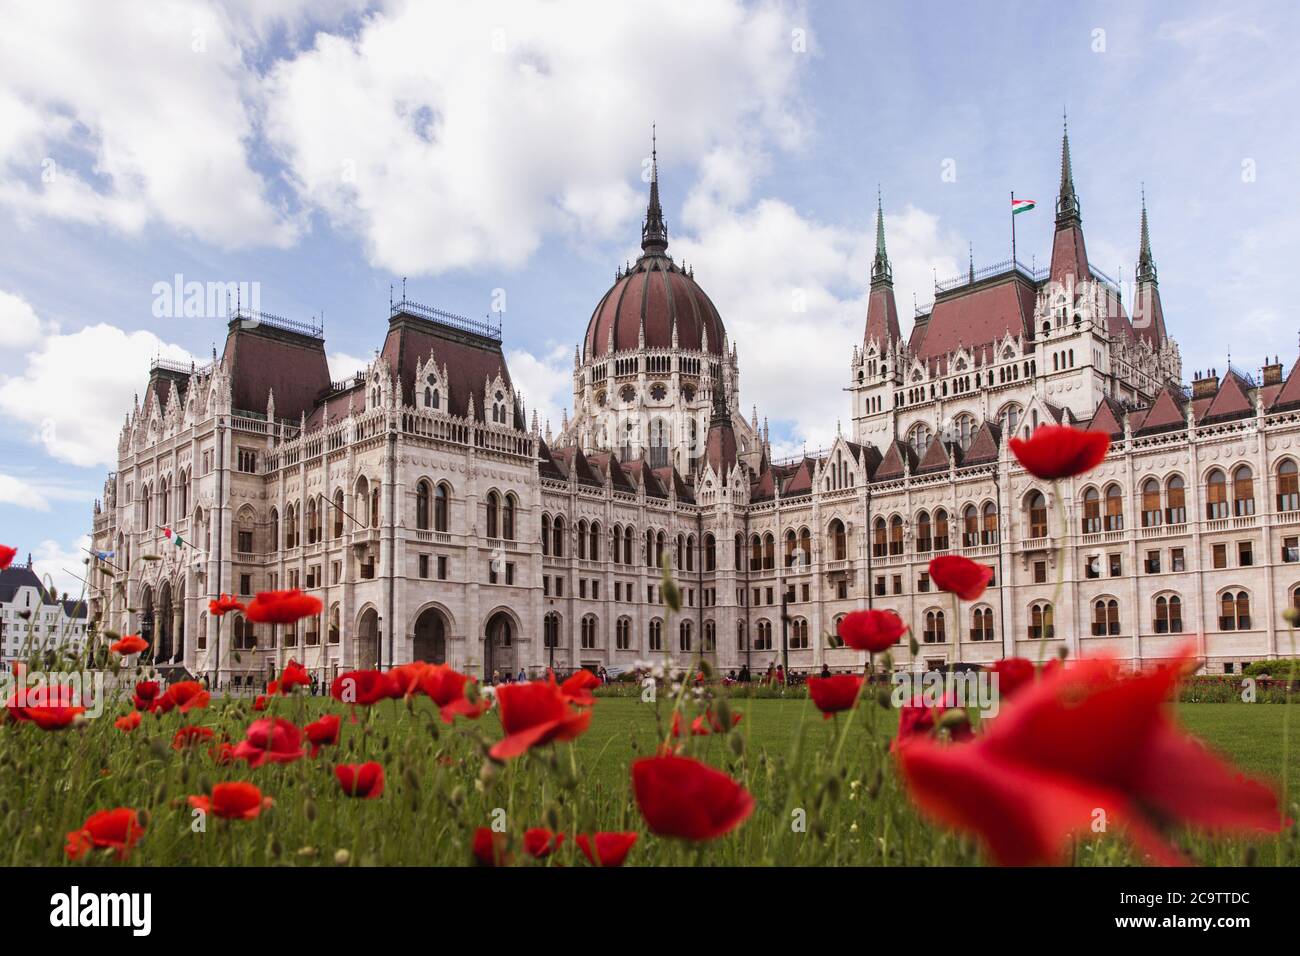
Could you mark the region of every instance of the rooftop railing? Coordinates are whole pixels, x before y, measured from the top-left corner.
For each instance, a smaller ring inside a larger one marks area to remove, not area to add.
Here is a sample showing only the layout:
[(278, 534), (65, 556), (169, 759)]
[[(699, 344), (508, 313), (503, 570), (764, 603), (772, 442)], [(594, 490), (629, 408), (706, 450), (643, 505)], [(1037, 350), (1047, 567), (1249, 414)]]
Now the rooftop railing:
[(502, 325), (500, 321), (494, 324), (487, 320), (477, 320), (418, 303), (405, 298), (392, 304), (390, 310), (390, 317), (403, 313), (489, 338), (498, 342), (502, 341)]

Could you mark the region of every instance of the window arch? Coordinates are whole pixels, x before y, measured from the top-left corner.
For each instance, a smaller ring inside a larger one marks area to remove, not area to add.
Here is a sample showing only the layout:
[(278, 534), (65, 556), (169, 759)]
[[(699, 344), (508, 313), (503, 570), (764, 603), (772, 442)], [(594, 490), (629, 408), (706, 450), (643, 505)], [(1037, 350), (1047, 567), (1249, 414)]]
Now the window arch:
[(616, 650), (624, 651), (631, 650), (631, 636), (632, 622), (629, 617), (624, 616), (619, 618), (616, 623)]
[(434, 510), (433, 517), (434, 531), (449, 532), (449, 517), (451, 490), (449, 485), (445, 482), (440, 482), (435, 489), (434, 498)]
[(541, 548), (543, 556), (551, 554), (551, 520), (549, 515), (543, 514), (541, 517)]
[(1155, 527), (1161, 525), (1162, 517), (1160, 487), (1157, 480), (1153, 478), (1148, 478), (1141, 484), (1141, 521), (1142, 527)]
[(829, 531), (833, 560), (838, 561), (848, 560), (848, 549), (847, 532), (844, 522), (838, 518), (834, 518), (829, 525)]
[(1001, 433), (1005, 436), (1014, 435), (1020, 423), (1023, 413), (1023, 409), (1018, 403), (1009, 403), (999, 411), (998, 417)]
[(794, 650), (804, 650), (809, 648), (809, 640), (808, 621), (803, 618), (796, 618), (790, 622), (789, 649)]
[(1055, 638), (1054, 627), (1054, 611), (1050, 602), (1036, 602), (1030, 606), (1028, 634), (1029, 639), (1051, 639)]
[(1044, 538), (1048, 535), (1047, 502), (1045, 497), (1041, 491), (1033, 491), (1026, 497), (1026, 505), (1030, 538)]
[(973, 504), (967, 504), (962, 511), (962, 547), (975, 547), (979, 542), (979, 513)]
[(1222, 592), (1219, 599), (1220, 611), (1220, 630), (1249, 630), (1251, 626), (1250, 609), (1250, 598), (1248, 592), (1244, 590), (1229, 590)]
[(588, 524), (586, 519), (579, 519), (576, 525), (575, 532), (577, 553), (577, 557), (581, 560), (587, 558)]
[(558, 558), (564, 557), (565, 547), (565, 522), (563, 516), (557, 515), (552, 519), (552, 555)]
[(515, 540), (515, 523), (517, 499), (513, 493), (507, 493), (504, 497), (502, 508), (501, 523), (501, 537), (506, 540)]
[(773, 649), (773, 633), (771, 621), (763, 619), (757, 622), (754, 650), (761, 651), (769, 651)]
[(601, 527), (598, 521), (594, 521), (589, 525), (588, 538), (588, 549), (589, 559), (593, 561), (600, 561)]
[(1116, 636), (1120, 634), (1119, 607), (1117, 600), (1110, 598), (1098, 598), (1093, 605), (1093, 613), (1092, 632), (1093, 636)]
[(586, 650), (592, 650), (597, 648), (597, 639), (598, 621), (595, 615), (589, 614), (582, 618), (580, 626), (580, 633), (581, 649)]
[(946, 626), (945, 611), (936, 609), (925, 612), (925, 627), (923, 635), (923, 642), (927, 644), (946, 643)]
[(1184, 478), (1176, 473), (1166, 481), (1166, 509), (1165, 514), (1166, 524), (1173, 525), (1185, 524), (1187, 519), (1186, 510), (1186, 494)]
[(693, 624), (691, 620), (685, 619), (680, 623), (679, 630), (679, 651), (683, 653), (692, 653)]
[(902, 555), (904, 546), (904, 524), (901, 516), (895, 515), (890, 519), (889, 542), (889, 551), (890, 555)]
[(343, 489), (339, 488), (334, 493), (332, 512), (333, 512), (333, 537), (337, 539), (342, 537), (344, 533), (345, 501)]
[(416, 495), (416, 530), (431, 530), (431, 500), (432, 496), (430, 482), (426, 479), (422, 479), (417, 482)]
[(1206, 519), (1212, 520), (1229, 517), (1229, 511), (1226, 476), (1221, 469), (1215, 468), (1210, 471), (1206, 480)]
[(1255, 505), (1253, 470), (1247, 465), (1241, 465), (1233, 471), (1233, 516), (1241, 517), (1254, 515), (1256, 510)]
[(703, 639), (702, 642), (702, 651), (707, 652), (712, 652), (716, 650), (716, 623), (711, 619), (704, 621)]
[(949, 549), (949, 521), (946, 509), (941, 508), (934, 511), (934, 540), (933, 545), (935, 551), (945, 551)]
[(991, 501), (984, 503), (982, 519), (981, 544), (990, 545), (998, 543), (999, 539), (998, 514), (996, 505)]
[(1106, 531), (1122, 531), (1124, 525), (1123, 492), (1118, 484), (1112, 484), (1106, 487), (1105, 496), (1105, 510), (1104, 527)]
[(1183, 629), (1181, 598), (1177, 595), (1161, 595), (1156, 598), (1155, 605), (1154, 631), (1158, 634), (1174, 634), (1181, 633)]
[(952, 430), (952, 439), (960, 448), (963, 452), (968, 451), (975, 436), (977, 427), (975, 419), (972, 415), (963, 413), (958, 415), (953, 421)]
[(1083, 493), (1083, 506), (1081, 522), (1081, 530), (1083, 534), (1097, 534), (1102, 530), (1101, 509), (1101, 498), (1097, 487), (1089, 487)]
[(885, 557), (888, 552), (888, 531), (885, 517), (877, 517), (873, 523), (872, 534), (872, 557)]
[(918, 554), (928, 553), (932, 547), (932, 533), (930, 516), (928, 511), (921, 511), (916, 517), (916, 544), (915, 549)]
[(552, 611), (544, 615), (543, 630), (543, 647), (548, 648), (555, 648), (559, 647), (561, 617), (558, 612)]
[(656, 618), (649, 621), (648, 634), (648, 649), (651, 651), (663, 651), (662, 634), (662, 620)]
[(1279, 464), (1277, 470), (1277, 512), (1289, 512), (1300, 511), (1300, 472), (1295, 461), (1291, 459), (1286, 459)]
[(500, 522), (500, 497), (494, 489), (488, 493), (486, 500), (486, 537), (494, 539), (499, 538)]
[(928, 425), (924, 423), (916, 423), (908, 432), (907, 442), (911, 447), (918, 457), (924, 455), (931, 441), (931, 431)]
[(715, 571), (717, 566), (716, 543), (716, 537), (711, 533), (707, 533), (704, 538), (704, 570), (707, 572)]
[(633, 546), (634, 532), (632, 526), (628, 525), (624, 530), (623, 540), (624, 554), (624, 564), (631, 565), (633, 561)]
[(993, 622), (993, 612), (991, 607), (976, 607), (972, 613), (972, 622), (969, 640), (978, 642), (987, 641), (993, 641), (995, 637)]

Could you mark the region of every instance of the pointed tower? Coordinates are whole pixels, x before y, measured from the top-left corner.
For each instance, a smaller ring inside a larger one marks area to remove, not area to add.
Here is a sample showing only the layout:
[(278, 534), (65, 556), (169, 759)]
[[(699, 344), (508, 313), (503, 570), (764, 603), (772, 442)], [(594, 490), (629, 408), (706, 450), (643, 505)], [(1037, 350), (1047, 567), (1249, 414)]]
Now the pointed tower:
[(737, 459), (737, 443), (730, 415), (727, 406), (721, 374), (716, 372), (713, 379), (712, 396), (712, 414), (706, 442), (705, 455), (708, 463), (715, 473), (722, 477), (724, 484)]
[(1148, 219), (1143, 188), (1141, 204), (1140, 245), (1136, 274), (1136, 290), (1132, 322), (1136, 334), (1158, 351), (1168, 340), (1158, 289), (1156, 266), (1151, 252)]
[(657, 144), (654, 131), (652, 126), (652, 162), (650, 194), (646, 217), (642, 229), (642, 252), (647, 255), (662, 255), (666, 252), (668, 237), (660, 201), (657, 174)]
[(1080, 204), (1074, 188), (1067, 122), (1063, 132), (1061, 159), (1061, 177), (1056, 209), (1056, 229), (1054, 238), (1051, 263), (1050, 280), (1057, 283), (1076, 286), (1089, 278), (1090, 274), (1082, 230)]
[(882, 354), (887, 354), (901, 338), (892, 282), (892, 269), (886, 250), (882, 201), (878, 190), (875, 255), (873, 260), (864, 347), (874, 341)]

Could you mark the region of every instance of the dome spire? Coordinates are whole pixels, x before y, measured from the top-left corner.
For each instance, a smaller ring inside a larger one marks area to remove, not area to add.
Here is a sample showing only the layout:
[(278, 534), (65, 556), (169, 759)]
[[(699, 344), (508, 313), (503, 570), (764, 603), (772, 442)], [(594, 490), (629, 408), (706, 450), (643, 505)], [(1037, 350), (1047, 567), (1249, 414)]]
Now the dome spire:
[(650, 193), (647, 212), (642, 231), (642, 249), (645, 254), (663, 254), (667, 247), (667, 229), (660, 203), (657, 172), (657, 144), (655, 127), (652, 123), (652, 159)]
[(882, 201), (880, 189), (878, 184), (877, 195), (876, 248), (871, 274), (871, 279), (873, 287), (878, 284), (885, 283), (892, 283), (892, 271), (886, 251)]
[(1147, 211), (1145, 204), (1145, 193), (1143, 184), (1141, 197), (1140, 251), (1136, 278), (1138, 282), (1156, 282), (1156, 267), (1151, 251)]
[(1072, 168), (1068, 135), (1068, 115), (1063, 112), (1063, 134), (1061, 156), (1061, 170), (1060, 185), (1057, 206), (1057, 220), (1058, 226), (1066, 221), (1072, 220), (1077, 221), (1081, 218), (1078, 198), (1075, 192), (1072, 175)]

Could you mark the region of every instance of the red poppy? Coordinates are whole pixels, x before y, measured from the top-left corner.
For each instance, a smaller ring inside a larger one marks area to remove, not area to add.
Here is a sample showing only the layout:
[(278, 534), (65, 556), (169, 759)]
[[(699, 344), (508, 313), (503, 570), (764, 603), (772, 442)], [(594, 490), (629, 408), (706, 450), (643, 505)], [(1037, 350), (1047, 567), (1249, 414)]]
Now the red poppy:
[(481, 696), (477, 702), (471, 702), (466, 695), (466, 687), (473, 679), (456, 671), (446, 664), (429, 666), (421, 678), (420, 684), (423, 692), (439, 707), (442, 720), (446, 723), (452, 723), (456, 715), (464, 716), (470, 719), (477, 719), (491, 707), (491, 699)]
[(810, 677), (807, 681), (810, 696), (815, 706), (823, 713), (824, 719), (829, 719), (836, 713), (851, 709), (855, 706), (864, 679), (859, 675), (836, 675), (824, 678)]
[(425, 674), (433, 665), (420, 661), (416, 661), (392, 667), (387, 673), (387, 677), (390, 684), (388, 695), (396, 699), (402, 699), (421, 692), (421, 682)]
[(1005, 700), (1020, 689), (1033, 683), (1035, 675), (1035, 665), (1026, 658), (1012, 657), (999, 660), (990, 667), (990, 671), (997, 676), (997, 690), (1000, 700)]
[[(956, 706), (956, 695), (955, 690), (946, 694), (942, 701), (927, 700), (925, 694), (918, 694), (899, 709), (899, 724), (897, 736), (890, 744), (891, 751), (916, 738), (927, 737), (936, 727), (939, 720), (950, 710), (963, 710)], [(962, 742), (972, 739), (973, 733), (968, 720), (951, 720), (946, 723), (950, 739), (955, 742)]]
[(210, 701), (210, 695), (198, 681), (182, 681), (169, 686), (159, 703), (158, 707), (164, 713), (168, 712), (174, 707), (182, 713), (187, 713), (194, 708), (206, 708)]
[(263, 810), (273, 805), (272, 798), (264, 796), (258, 787), (246, 782), (217, 783), (213, 788), (211, 796), (192, 795), (187, 799), (191, 807), (222, 818), (248, 820), (256, 818)]
[(137, 635), (127, 635), (110, 645), (110, 651), (125, 656), (140, 653), (149, 647), (149, 643)]
[(219, 617), (233, 611), (245, 611), (245, 605), (229, 595), (222, 594), (216, 599), (209, 601), (209, 612), (212, 616)]
[(597, 687), (601, 686), (602, 680), (592, 672), (584, 668), (577, 671), (561, 684), (561, 691), (568, 700), (579, 706), (588, 706), (594, 704), (595, 700), (592, 690)]
[(472, 846), (472, 853), (478, 865), (491, 867), (507, 865), (511, 860), (506, 850), (507, 839), (505, 833), (497, 833), (486, 827), (478, 827), (474, 834)]
[(523, 841), (525, 851), (531, 856), (538, 859), (543, 859), (549, 856), (561, 846), (565, 840), (565, 833), (553, 833), (549, 828), (530, 828), (525, 832)]
[(340, 764), (335, 767), (335, 775), (344, 793), (349, 796), (371, 799), (381, 796), (384, 790), (385, 778), (382, 765), (374, 761), (361, 764)]
[(390, 686), (387, 676), (378, 671), (366, 670), (345, 672), (337, 677), (331, 685), (331, 696), (344, 703), (365, 706), (370, 706), (387, 698)]
[(929, 574), (936, 587), (940, 590), (955, 594), (964, 601), (974, 601), (984, 593), (993, 577), (993, 568), (987, 565), (978, 563), (957, 555), (942, 555), (932, 559), (929, 564)]
[(253, 769), (266, 762), (281, 763), (291, 763), (306, 755), (301, 745), (302, 732), (296, 725), (286, 719), (277, 717), (256, 720), (247, 729), (246, 738), (235, 747), (232, 755), (237, 759), (246, 760)]
[(124, 732), (130, 732), (139, 727), (141, 720), (141, 716), (139, 710), (133, 710), (128, 714), (118, 718), (114, 721), (114, 726), (118, 729)]
[(172, 744), (172, 749), (181, 750), (188, 746), (213, 739), (214, 734), (211, 728), (198, 726), (184, 726), (176, 731)]
[(233, 763), (237, 759), (235, 755), (235, 746), (227, 741), (222, 741), (209, 749), (209, 754), (217, 765), (227, 765)]
[(284, 591), (259, 592), (247, 606), (246, 611), (247, 618), (254, 623), (283, 624), (292, 624), (304, 618), (320, 614), (323, 606), (320, 600), (304, 593), (299, 589)]
[(161, 689), (158, 681), (143, 681), (136, 684), (133, 697), (133, 704), (137, 711), (154, 710), (158, 705), (158, 699)]
[(312, 744), (311, 755), (314, 759), (323, 745), (336, 745), (339, 740), (341, 722), (339, 716), (328, 714), (316, 721), (306, 725), (304, 729), (307, 739)]
[(268, 699), (266, 695), (257, 695), (251, 708), (256, 712), (261, 712), (266, 710)]
[(845, 644), (857, 650), (877, 653), (894, 646), (909, 628), (894, 611), (873, 609), (849, 612), (839, 623), (838, 634)]
[(4, 545), (0, 545), (0, 570), (7, 569), (11, 564), (17, 553), (17, 549)]
[[(45, 730), (60, 730), (70, 726), (78, 716), (86, 711), (86, 707), (80, 705), (80, 697), (75, 688), (65, 685), (42, 685), (15, 693), (15, 697), (10, 700), (11, 713), (19, 720), (28, 720)], [(22, 707), (14, 707), (18, 693), (23, 693)]]
[(658, 835), (697, 840), (711, 839), (722, 836), (741, 824), (752, 813), (755, 803), (748, 791), (725, 774), (692, 759), (673, 755), (662, 755), (636, 760), (631, 767), (635, 797), (641, 812), (651, 830)]
[(628, 853), (639, 837), (637, 832), (598, 832), (589, 837), (586, 833), (575, 836), (575, 841), (592, 865), (604, 867), (622, 867)]
[(896, 751), (902, 772), (918, 806), (945, 824), (979, 834), (996, 861), (1007, 866), (1059, 862), (1072, 834), (1088, 832), (1101, 811), (1111, 826), (1122, 825), (1158, 863), (1182, 862), (1178, 854), (1158, 837), (1156, 829), (1179, 823), (1219, 830), (1277, 832), (1283, 824), (1275, 794), (1261, 782), (1246, 778), (1176, 726), (1167, 707), (1189, 653), (1185, 653), (1175, 665), (1124, 678), (1114, 660), (1092, 657), (1056, 671), (1022, 692), (974, 743), (955, 747), (918, 740)]
[(506, 684), (497, 688), (498, 712), (506, 737), (494, 745), (489, 752), (494, 759), (503, 760), (518, 756), (535, 746), (539, 746), (559, 740), (573, 740), (587, 730), (591, 719), (591, 710), (575, 710), (552, 678), (547, 681), (536, 681), (519, 684)]
[(306, 668), (294, 660), (290, 660), (281, 673), (278, 682), (278, 693), (283, 694), (288, 694), (297, 686), (310, 685), (311, 678)]
[(1053, 480), (1080, 475), (1098, 466), (1104, 459), (1109, 449), (1110, 437), (1104, 432), (1077, 429), (1069, 426), (1043, 425), (1034, 430), (1029, 440), (1013, 437), (1009, 441), (1010, 449), (1025, 469), (1040, 479)]
[[(712, 733), (723, 733), (727, 729), (722, 726), (721, 722), (709, 708), (704, 715), (697, 716), (691, 723), (691, 731), (694, 736), (706, 736)], [(731, 727), (737, 725), (741, 720), (743, 715), (739, 713), (732, 713), (731, 718)]]
[(70, 859), (77, 860), (97, 848), (114, 849), (118, 860), (125, 859), (133, 845), (142, 837), (145, 827), (140, 823), (138, 811), (123, 806), (115, 809), (99, 811), (88, 817), (81, 829), (67, 833), (65, 852)]

